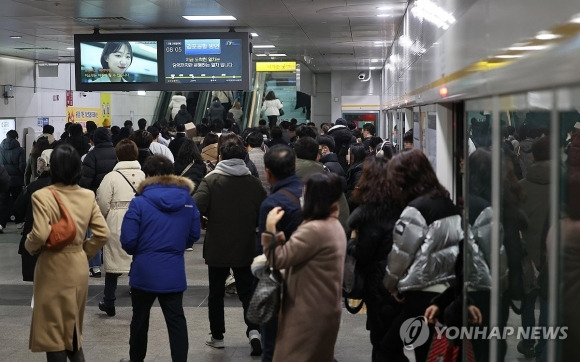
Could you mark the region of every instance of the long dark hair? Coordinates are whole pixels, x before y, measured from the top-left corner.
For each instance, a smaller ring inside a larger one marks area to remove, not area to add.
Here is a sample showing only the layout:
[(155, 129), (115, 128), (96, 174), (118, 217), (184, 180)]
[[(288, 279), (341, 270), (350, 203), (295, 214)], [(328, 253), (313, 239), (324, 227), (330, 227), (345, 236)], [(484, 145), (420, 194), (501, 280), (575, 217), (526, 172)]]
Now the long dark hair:
[(183, 142), (179, 149), (178, 154), (175, 160), (175, 162), (180, 164), (187, 165), (193, 162), (200, 163), (204, 161), (201, 155), (198, 147), (192, 139), (187, 138)]
[(331, 172), (322, 172), (313, 174), (307, 179), (305, 186), (303, 216), (304, 220), (315, 220), (326, 219), (335, 210), (333, 207), (334, 203), (338, 201), (342, 193), (342, 182), (340, 176)]
[(265, 100), (272, 100), (276, 99), (276, 97), (274, 91), (269, 91), (265, 97)]
[(62, 144), (57, 146), (51, 154), (50, 161), (50, 172), (53, 184), (58, 183), (62, 183), (66, 185), (77, 185), (81, 177), (82, 164), (79, 154), (74, 147), (68, 144)]
[(420, 196), (429, 194), (432, 197), (449, 197), (449, 193), (440, 183), (429, 161), (420, 149), (413, 149), (399, 153), (388, 162), (387, 175), (390, 193), (397, 206), (404, 208), (411, 201)]
[(469, 193), (480, 197), (491, 203), (491, 152), (485, 149), (480, 147), (469, 156), (469, 172)]

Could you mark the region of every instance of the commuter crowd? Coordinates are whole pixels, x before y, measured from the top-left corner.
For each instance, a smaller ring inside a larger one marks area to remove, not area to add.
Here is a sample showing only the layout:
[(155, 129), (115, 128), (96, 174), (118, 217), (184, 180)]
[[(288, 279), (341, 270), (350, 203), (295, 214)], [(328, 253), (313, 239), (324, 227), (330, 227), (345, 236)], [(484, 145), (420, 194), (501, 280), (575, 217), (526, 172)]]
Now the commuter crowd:
[[(233, 284), (242, 306), (250, 354), (266, 361), (332, 361), (343, 308), (343, 279), (347, 254), (356, 260), (356, 271), (364, 281), (362, 295), (366, 309), (373, 361), (408, 361), (404, 351), (408, 347), (398, 332), (405, 321), (423, 315), (428, 322), (429, 342), (414, 348), (415, 361), (428, 361), (437, 321), (450, 326), (462, 326), (462, 304), (468, 304), (468, 324), (490, 326), (491, 252), (491, 142), (473, 132), (465, 168), (468, 196), (455, 204), (423, 151), (413, 147), (413, 129), (405, 133), (402, 141), (377, 137), (374, 123), (360, 125), (341, 118), (332, 123), (298, 125), (295, 120), (278, 123), (278, 114), (265, 114), (269, 120), (239, 132), (240, 118), (217, 110), (195, 127), (197, 138), (186, 133), (186, 107), (176, 99), (171, 122), (161, 120), (148, 127), (146, 119), (139, 119), (137, 131), (129, 120), (121, 127), (68, 123), (61, 138), (55, 141), (53, 126), (45, 126), (26, 161), (15, 130), (9, 131), (0, 149), (1, 209), (0, 232), (12, 214), (22, 226), (21, 254), (23, 280), (35, 282), (29, 348), (34, 352), (46, 352), (48, 361), (84, 361), (82, 349), (83, 317), (87, 298), (88, 278), (106, 276), (100, 310), (114, 318), (118, 277), (128, 273), (133, 311), (129, 334), (128, 362), (146, 359), (150, 311), (157, 299), (167, 324), (172, 361), (186, 361), (189, 347), (187, 324), (183, 309), (183, 294), (187, 287), (184, 255), (200, 238), (204, 229), (203, 252), (209, 280), (208, 315), (210, 328), (206, 346), (222, 350), (227, 344), (223, 302), (228, 285)], [(549, 139), (544, 131), (515, 143), (506, 130), (503, 144), (502, 257), (508, 261), (499, 272), (508, 281), (501, 298), (500, 324), (505, 327), (513, 300), (521, 301), (522, 326), (534, 326), (536, 297), (545, 312), (547, 301), (541, 285), (533, 292), (520, 290), (522, 255), (529, 255), (540, 274), (545, 270), (545, 244), (550, 232), (546, 203), (539, 195), (548, 195)], [(261, 272), (273, 266), (281, 272), (284, 285), (278, 314), (259, 325), (246, 316)], [(46, 244), (55, 224), (64, 217), (64, 209), (71, 215), (77, 233), (66, 246), (56, 250)], [(521, 340), (517, 350), (527, 357), (545, 358), (545, 340)], [(572, 132), (566, 167), (571, 176), (576, 174), (580, 136)], [(478, 361), (489, 361), (489, 340), (466, 341)], [(239, 110), (230, 96), (221, 100), (216, 95), (212, 109), (227, 103)], [(497, 360), (503, 360), (507, 348), (503, 340)], [(452, 348), (461, 349), (462, 341), (449, 341)], [(574, 207), (569, 208), (570, 223), (576, 220)], [(469, 228), (464, 231), (463, 216), (468, 215)], [(524, 158), (528, 142), (532, 158)], [(468, 299), (464, 300), (464, 285), (468, 285)], [(575, 183), (567, 189), (573, 195)]]

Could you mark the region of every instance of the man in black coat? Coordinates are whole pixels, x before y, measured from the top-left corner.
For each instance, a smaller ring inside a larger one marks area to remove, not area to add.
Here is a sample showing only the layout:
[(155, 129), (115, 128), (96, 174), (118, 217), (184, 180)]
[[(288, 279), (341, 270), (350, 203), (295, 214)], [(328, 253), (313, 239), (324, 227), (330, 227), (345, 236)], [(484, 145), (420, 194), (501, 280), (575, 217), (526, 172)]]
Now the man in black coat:
[(95, 193), (98, 188), (105, 175), (113, 170), (117, 162), (117, 158), (108, 128), (98, 127), (93, 134), (93, 139), (94, 147), (88, 152), (83, 161), (82, 174), (79, 184), (82, 187), (93, 190)]
[(168, 147), (173, 155), (176, 160), (178, 155), (181, 146), (186, 139), (185, 127), (184, 124), (177, 124), (176, 126), (176, 130), (177, 132), (175, 138), (170, 142)]
[[(18, 141), (18, 133), (14, 130), (7, 131), (6, 137), (0, 145), (0, 163), (4, 168), (10, 177), (9, 185), (7, 190), (0, 193), (0, 205), (3, 205), (0, 209), (0, 230), (6, 227), (7, 222), (12, 214), (12, 205), (20, 193), (24, 184), (24, 175), (26, 164), (25, 152)], [(17, 219), (16, 221), (18, 224), (21, 220)]]
[(338, 161), (338, 156), (334, 152), (335, 144), (334, 140), (331, 136), (325, 135), (321, 135), (316, 138), (319, 145), (319, 152), (321, 156), (319, 162), (321, 163), (332, 172), (340, 176), (343, 182), (343, 192), (347, 191), (346, 190), (346, 177), (347, 175), (342, 166)]
[(335, 152), (338, 158), (338, 161), (346, 172), (348, 165), (346, 161), (346, 157), (350, 144), (356, 143), (356, 139), (350, 130), (347, 126), (346, 120), (342, 118), (338, 118), (335, 122), (335, 126), (329, 129), (328, 135), (332, 136), (335, 142)]

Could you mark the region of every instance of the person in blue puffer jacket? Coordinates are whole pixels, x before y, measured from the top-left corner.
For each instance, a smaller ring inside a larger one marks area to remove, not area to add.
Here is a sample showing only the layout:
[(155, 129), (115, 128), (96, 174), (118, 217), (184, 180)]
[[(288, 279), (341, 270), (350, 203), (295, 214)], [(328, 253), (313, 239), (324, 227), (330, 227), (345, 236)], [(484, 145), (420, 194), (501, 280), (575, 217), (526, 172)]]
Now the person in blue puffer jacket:
[(191, 195), (195, 186), (189, 179), (173, 175), (173, 165), (170, 160), (160, 154), (147, 158), (142, 168), (147, 177), (138, 188), (138, 194), (130, 203), (122, 223), (120, 240), (124, 250), (133, 257), (130, 273), (130, 283), (133, 312), (130, 328), (130, 361), (143, 361), (146, 356), (150, 309), (157, 297), (167, 323), (172, 361), (187, 361), (188, 339), (187, 327), (182, 304), (183, 294), (187, 287), (184, 254), (185, 249), (190, 247), (200, 238), (200, 213)]

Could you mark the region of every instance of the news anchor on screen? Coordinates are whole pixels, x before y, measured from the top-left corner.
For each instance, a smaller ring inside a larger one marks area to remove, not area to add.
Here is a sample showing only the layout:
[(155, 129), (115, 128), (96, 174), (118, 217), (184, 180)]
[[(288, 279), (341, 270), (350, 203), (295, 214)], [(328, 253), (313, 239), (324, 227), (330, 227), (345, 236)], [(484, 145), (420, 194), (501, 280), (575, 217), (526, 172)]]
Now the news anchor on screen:
[(133, 60), (133, 53), (131, 45), (128, 41), (120, 41), (118, 42), (107, 42), (102, 52), (100, 61), (103, 68), (99, 70), (97, 78), (93, 82), (130, 82), (129, 76), (126, 72)]

